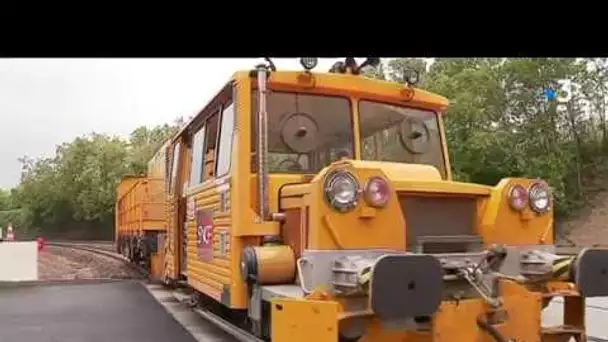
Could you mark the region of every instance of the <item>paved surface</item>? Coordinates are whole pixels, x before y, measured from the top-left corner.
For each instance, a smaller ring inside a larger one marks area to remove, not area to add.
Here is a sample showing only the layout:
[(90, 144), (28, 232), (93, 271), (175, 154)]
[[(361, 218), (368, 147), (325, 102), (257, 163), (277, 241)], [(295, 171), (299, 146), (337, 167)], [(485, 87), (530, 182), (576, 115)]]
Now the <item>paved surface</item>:
[(144, 286), (156, 300), (195, 338), (197, 342), (235, 342), (239, 340), (225, 332), (217, 326), (210, 322), (203, 319), (203, 318), (181, 303), (178, 300), (171, 291), (160, 285), (149, 284)]
[(80, 285), (53, 285), (0, 288), (0, 342), (27, 342), (31, 341), (42, 342), (152, 342), (192, 342), (196, 341), (152, 296), (146, 288), (137, 282), (126, 281), (112, 283)]

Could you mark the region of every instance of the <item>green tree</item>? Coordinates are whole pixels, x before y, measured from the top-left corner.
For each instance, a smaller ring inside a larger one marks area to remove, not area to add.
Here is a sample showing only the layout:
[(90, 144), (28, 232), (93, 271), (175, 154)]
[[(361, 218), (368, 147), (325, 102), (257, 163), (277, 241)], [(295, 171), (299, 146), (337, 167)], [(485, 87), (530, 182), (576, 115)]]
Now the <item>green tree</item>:
[[(164, 141), (176, 133), (184, 122), (176, 120), (176, 125), (163, 125), (151, 128), (139, 127), (132, 132), (128, 140), (103, 134), (95, 133), (76, 138), (71, 142), (57, 146), (55, 156), (51, 158), (34, 159), (26, 157), (21, 158), (22, 168), (22, 177), (19, 186), (12, 191), (10, 197), (4, 192), (0, 193), (0, 210), (7, 207), (11, 209), (20, 208), (9, 216), (5, 215), (4, 220), (18, 219), (21, 225), (29, 227), (34, 231), (41, 231), (47, 234), (65, 234), (75, 230), (84, 231), (88, 230), (93, 234), (112, 233), (113, 211), (116, 195), (116, 188), (123, 176), (127, 174), (146, 172), (147, 162)], [(0, 225), (4, 221), (0, 214)]]
[(166, 124), (161, 126), (157, 126), (152, 129), (142, 126), (138, 127), (131, 133), (129, 141), (130, 155), (129, 163), (130, 171), (135, 174), (145, 173), (147, 168), (147, 164), (149, 160), (165, 141), (176, 134), (183, 122), (176, 120), (176, 125), (170, 125)]

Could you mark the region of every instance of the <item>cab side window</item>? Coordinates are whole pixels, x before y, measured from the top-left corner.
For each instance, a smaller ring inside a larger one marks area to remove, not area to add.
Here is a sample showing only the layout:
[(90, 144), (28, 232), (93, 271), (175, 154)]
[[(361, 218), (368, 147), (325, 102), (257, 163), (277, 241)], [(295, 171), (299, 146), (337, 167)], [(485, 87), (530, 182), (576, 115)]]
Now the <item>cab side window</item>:
[(169, 191), (171, 194), (175, 194), (175, 189), (177, 181), (177, 174), (180, 157), (180, 150), (181, 144), (182, 143), (178, 142), (174, 145), (171, 158), (172, 160), (171, 167), (170, 182)]
[(216, 173), (218, 177), (228, 174), (231, 165), (232, 147), (234, 128), (235, 112), (234, 103), (228, 103), (223, 108), (221, 120), (220, 134), (218, 146), (218, 154)]
[(215, 177), (215, 169), (216, 155), (217, 141), (219, 126), (219, 111), (208, 118), (205, 125), (206, 127), (206, 131), (205, 144), (203, 158), (203, 181)]
[(204, 156), (205, 130), (205, 125), (202, 125), (195, 133), (193, 137), (192, 154), (192, 160), (190, 176), (190, 186), (194, 186), (202, 183), (203, 179), (203, 164)]
[[(196, 126), (192, 127), (194, 132), (189, 138), (192, 143), (191, 152), (191, 160), (189, 182), (190, 187), (203, 183), (207, 180), (223, 176), (229, 172), (231, 161), (231, 153), (233, 137), (235, 114), (235, 110), (233, 102), (227, 95), (227, 99), (215, 105), (215, 111), (210, 115), (205, 117), (201, 114), (201, 120)], [(232, 90), (234, 88), (228, 87), (224, 91)]]

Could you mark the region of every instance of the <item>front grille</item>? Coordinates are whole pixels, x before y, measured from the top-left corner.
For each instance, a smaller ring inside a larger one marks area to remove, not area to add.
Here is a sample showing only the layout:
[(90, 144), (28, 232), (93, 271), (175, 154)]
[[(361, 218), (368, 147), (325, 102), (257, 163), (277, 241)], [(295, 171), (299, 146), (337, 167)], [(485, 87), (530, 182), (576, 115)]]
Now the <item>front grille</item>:
[(450, 196), (440, 197), (436, 195), (430, 196), (424, 196), (417, 194), (404, 193), (400, 194), (399, 198), (406, 225), (406, 242), (408, 251), (424, 253), (458, 253), (471, 252), (479, 248), (480, 240), (475, 229), (477, 209), (476, 198), (472, 196), (462, 197), (454, 197)]

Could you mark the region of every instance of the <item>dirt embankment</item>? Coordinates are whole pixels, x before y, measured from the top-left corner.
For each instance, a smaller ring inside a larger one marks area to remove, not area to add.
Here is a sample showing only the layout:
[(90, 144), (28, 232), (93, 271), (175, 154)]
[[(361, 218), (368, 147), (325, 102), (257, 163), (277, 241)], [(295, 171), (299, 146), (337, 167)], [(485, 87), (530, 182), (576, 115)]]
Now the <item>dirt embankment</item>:
[(602, 192), (589, 202), (587, 206), (574, 218), (564, 221), (564, 227), (569, 233), (568, 238), (577, 245), (586, 246), (608, 246), (608, 192)]
[(581, 209), (569, 218), (560, 222), (562, 230), (570, 241), (576, 245), (585, 246), (608, 246), (608, 177), (605, 176), (608, 171), (608, 165), (603, 165), (587, 175), (584, 187), (587, 194), (586, 198)]

